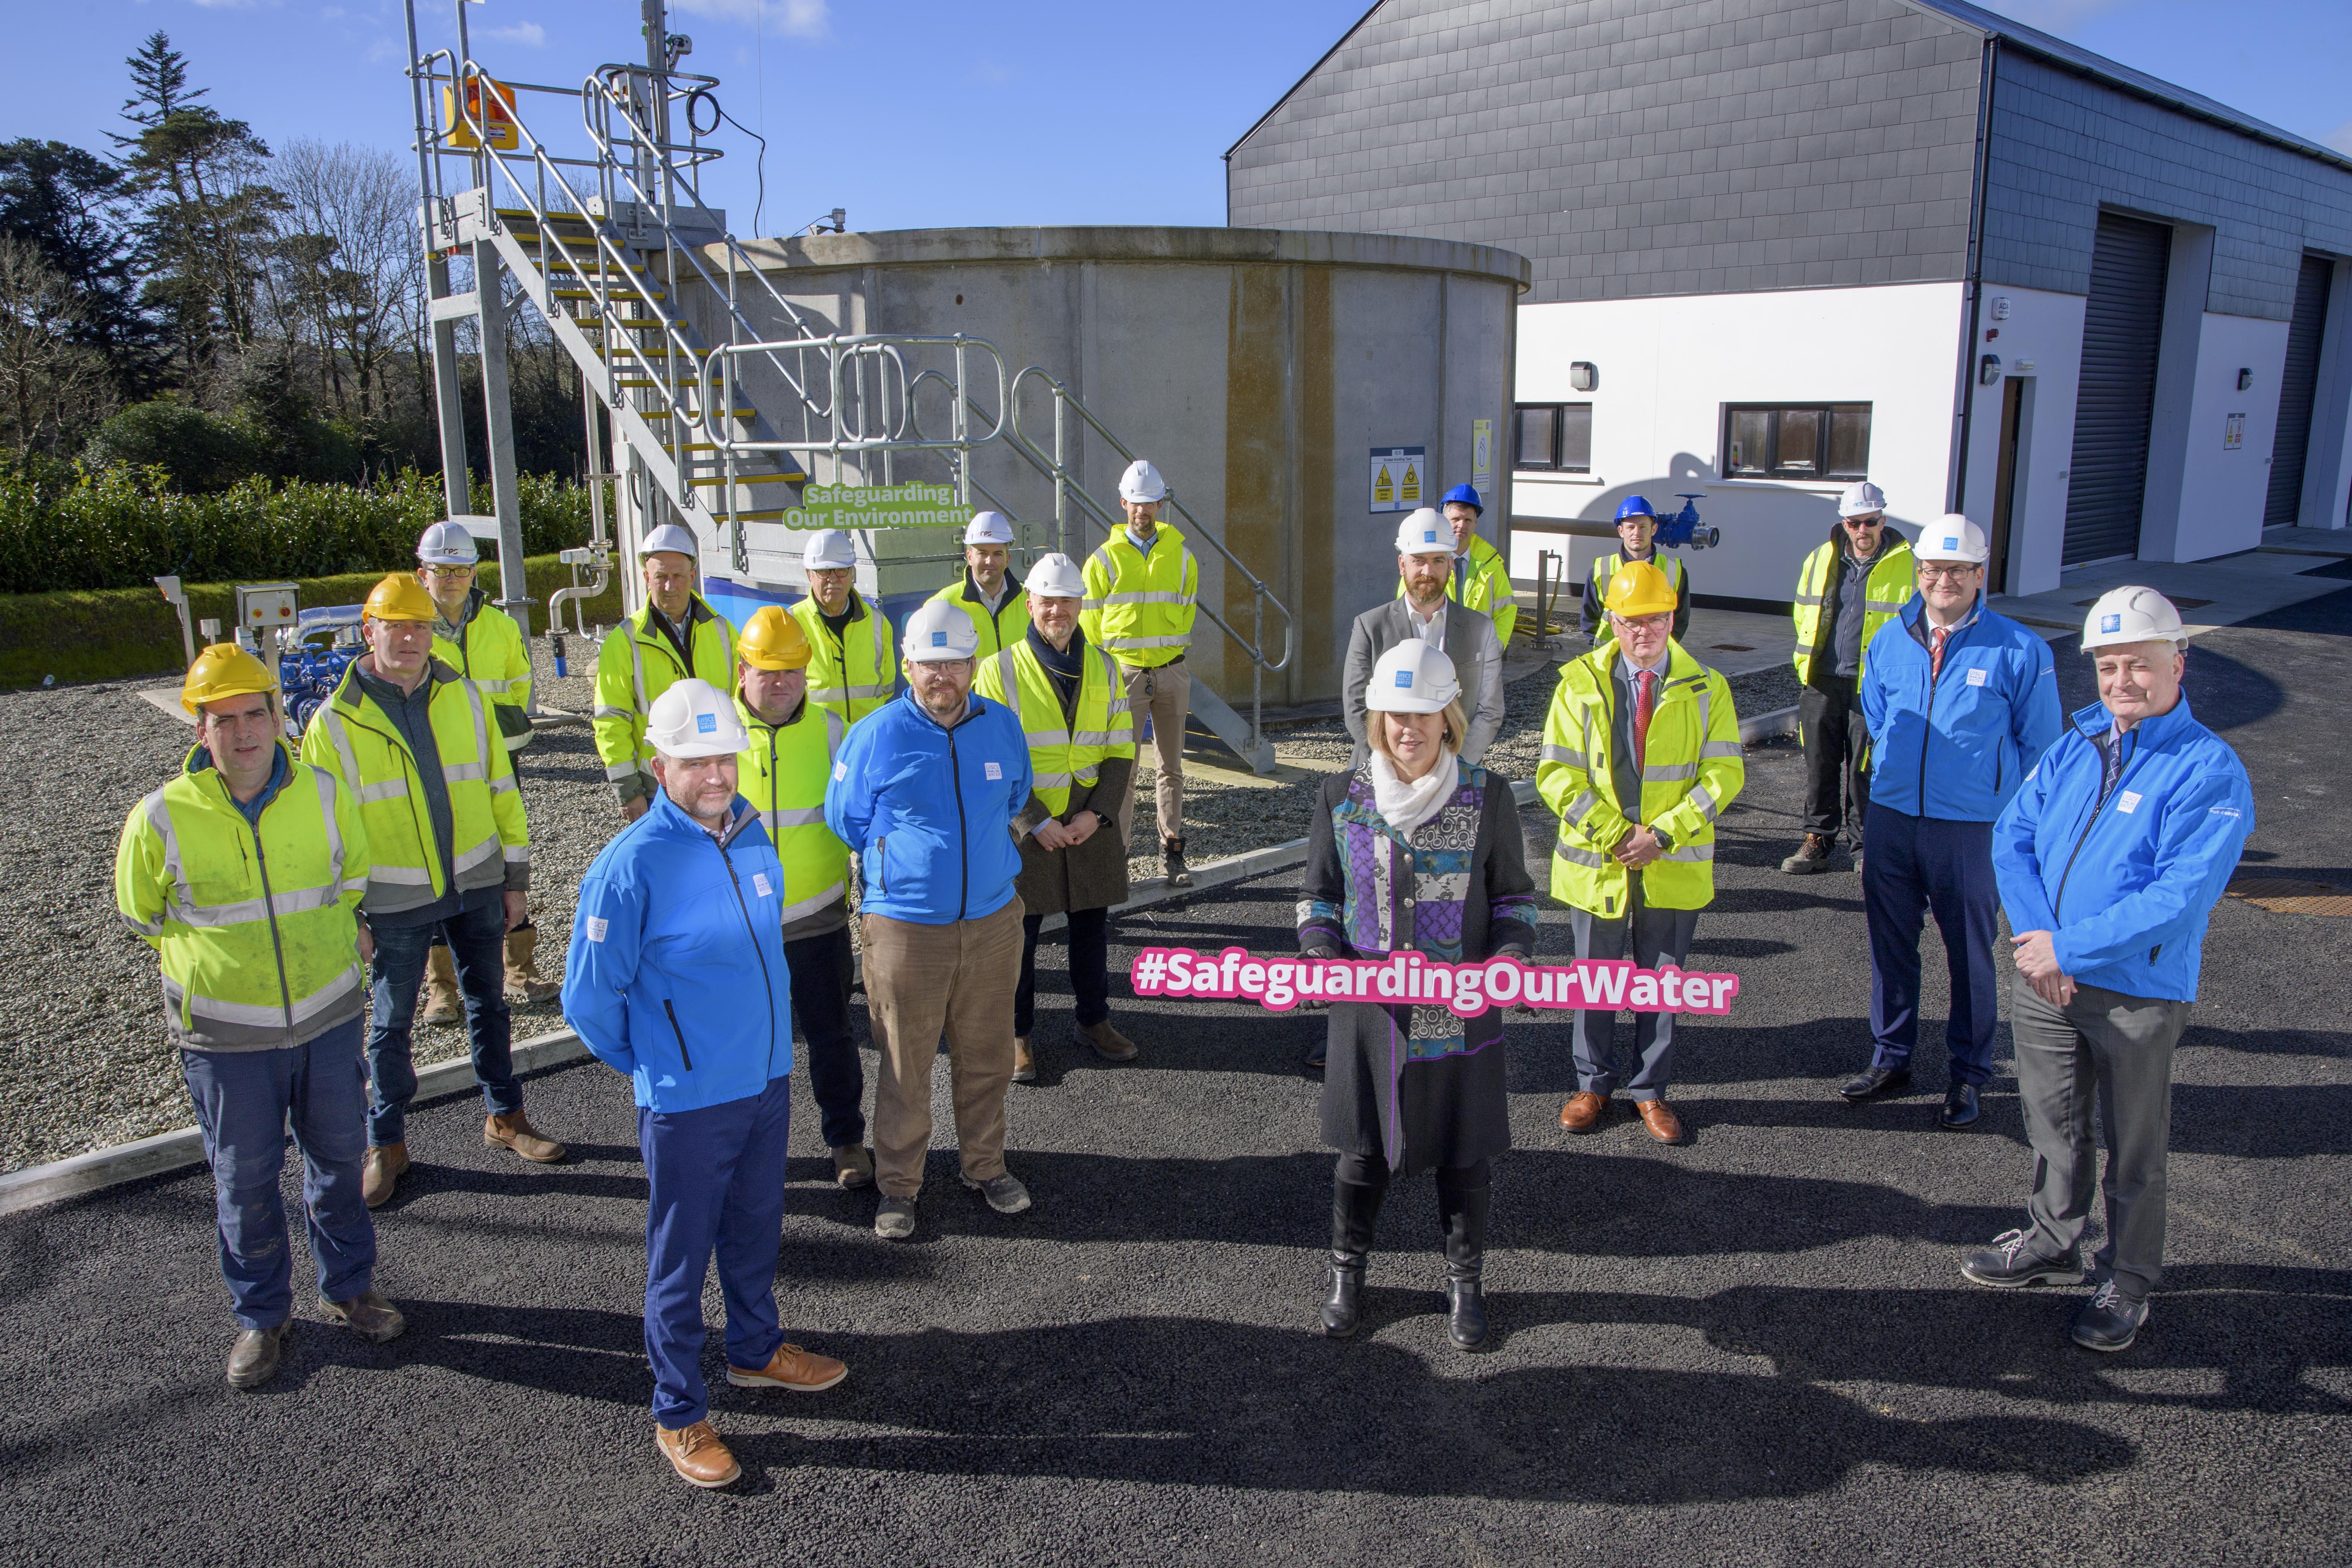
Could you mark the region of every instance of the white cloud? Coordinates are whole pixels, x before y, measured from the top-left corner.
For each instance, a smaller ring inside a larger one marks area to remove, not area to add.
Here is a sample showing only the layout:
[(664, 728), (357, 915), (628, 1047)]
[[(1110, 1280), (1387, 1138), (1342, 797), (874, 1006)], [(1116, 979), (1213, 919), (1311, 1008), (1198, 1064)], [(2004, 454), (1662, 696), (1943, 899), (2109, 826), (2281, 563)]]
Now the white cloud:
[(824, 36), (828, 29), (828, 0), (676, 0), (677, 10), (716, 20), (761, 27), (775, 34), (813, 38)]
[(543, 47), (546, 42), (546, 31), (540, 23), (525, 21), (517, 24), (483, 29), (483, 36), (494, 39), (519, 44), (532, 47)]
[(2352, 155), (2352, 120), (2319, 138), (2324, 143)]

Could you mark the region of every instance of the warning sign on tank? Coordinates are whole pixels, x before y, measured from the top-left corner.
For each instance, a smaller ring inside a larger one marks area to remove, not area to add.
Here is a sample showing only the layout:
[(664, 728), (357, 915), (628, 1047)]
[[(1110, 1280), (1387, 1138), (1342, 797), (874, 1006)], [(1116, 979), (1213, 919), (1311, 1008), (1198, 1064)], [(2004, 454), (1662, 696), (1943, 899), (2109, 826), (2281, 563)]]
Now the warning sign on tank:
[(1370, 512), (1411, 511), (1424, 505), (1425, 447), (1416, 446), (1370, 448)]

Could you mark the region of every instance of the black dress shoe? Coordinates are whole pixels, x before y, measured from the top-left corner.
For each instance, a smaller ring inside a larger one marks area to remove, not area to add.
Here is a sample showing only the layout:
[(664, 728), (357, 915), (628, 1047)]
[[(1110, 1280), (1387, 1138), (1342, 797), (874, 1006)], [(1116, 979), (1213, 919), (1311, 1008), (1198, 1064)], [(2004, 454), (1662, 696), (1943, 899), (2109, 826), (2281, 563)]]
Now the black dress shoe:
[(1959, 1129), (1970, 1126), (1979, 1120), (1981, 1111), (1977, 1087), (1964, 1083), (1954, 1083), (1948, 1090), (1940, 1119), (1940, 1125), (1947, 1129)]
[(1911, 1076), (1908, 1067), (1888, 1068), (1873, 1065), (1841, 1085), (1837, 1091), (1845, 1100), (1857, 1103), (1886, 1095), (1898, 1093), (1908, 1088)]
[(2074, 1342), (2084, 1348), (2103, 1352), (2117, 1352), (2131, 1345), (2148, 1317), (2149, 1308), (2145, 1299), (2137, 1300), (2125, 1297), (2112, 1279), (2103, 1283), (2077, 1317), (2071, 1331)]

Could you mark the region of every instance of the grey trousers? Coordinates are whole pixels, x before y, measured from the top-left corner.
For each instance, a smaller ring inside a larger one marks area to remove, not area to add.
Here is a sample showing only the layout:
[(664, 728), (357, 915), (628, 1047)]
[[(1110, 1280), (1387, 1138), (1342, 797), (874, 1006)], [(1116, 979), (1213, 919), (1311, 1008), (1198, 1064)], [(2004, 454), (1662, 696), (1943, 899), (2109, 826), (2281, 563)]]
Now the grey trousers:
[[(1621, 1075), (1615, 1043), (1615, 1011), (1578, 1009), (1573, 1028), (1573, 1051), (1580, 1089), (1610, 1097), (1622, 1087), (1629, 1099), (1637, 1101), (1661, 1099), (1670, 1079), (1675, 1016), (1670, 1013), (1634, 1014), (1634, 1069), (1629, 1077)], [(1639, 874), (1633, 878), (1632, 901), (1626, 915), (1609, 919), (1573, 907), (1570, 911), (1575, 957), (1602, 960), (1624, 959), (1630, 933), (1633, 960), (1641, 967), (1656, 968), (1663, 961), (1680, 966), (1687, 957), (1699, 910), (1652, 909), (1643, 901)]]
[(2166, 1191), (2172, 1059), (2191, 1005), (2186, 1002), (2134, 997), (2097, 987), (2078, 986), (2073, 1001), (2063, 1010), (2044, 1001), (2021, 976), (2012, 988), (2012, 1030), (2022, 1112), (2035, 1163), (2028, 1207), (2032, 1225), (2029, 1250), (2048, 1260), (2071, 1256), (2084, 1228), (2094, 1191), (2098, 1147), (2091, 1125), (2095, 1094), (2105, 1146), (2106, 1242), (2095, 1258), (2126, 1297), (2141, 1300), (2159, 1284), (2166, 1223)]

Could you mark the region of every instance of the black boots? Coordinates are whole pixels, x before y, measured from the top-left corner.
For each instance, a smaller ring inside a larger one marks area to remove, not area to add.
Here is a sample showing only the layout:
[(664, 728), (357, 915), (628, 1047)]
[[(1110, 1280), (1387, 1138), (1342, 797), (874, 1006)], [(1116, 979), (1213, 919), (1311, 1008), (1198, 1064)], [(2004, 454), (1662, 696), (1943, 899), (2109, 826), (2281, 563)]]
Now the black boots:
[(1326, 1335), (1339, 1339), (1352, 1338), (1359, 1326), (1360, 1293), (1379, 1210), (1385, 1194), (1385, 1185), (1363, 1185), (1335, 1179), (1332, 1219), (1333, 1236), (1331, 1255), (1332, 1289), (1321, 1311), (1321, 1325)]
[(1438, 1173), (1438, 1199), (1447, 1267), (1446, 1292), (1450, 1337), (1458, 1350), (1475, 1351), (1488, 1340), (1489, 1323), (1483, 1291), (1483, 1256), (1489, 1208), (1490, 1187), (1456, 1185), (1457, 1173), (1442, 1169)]

